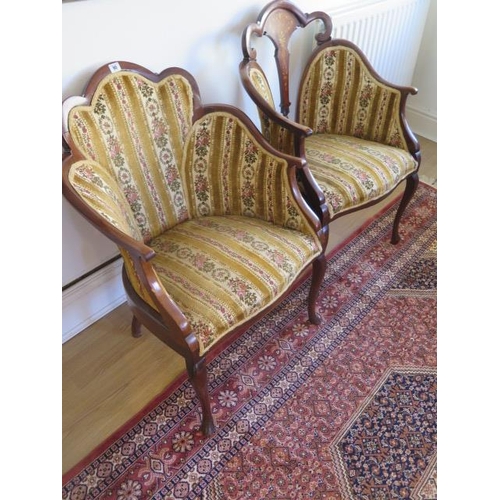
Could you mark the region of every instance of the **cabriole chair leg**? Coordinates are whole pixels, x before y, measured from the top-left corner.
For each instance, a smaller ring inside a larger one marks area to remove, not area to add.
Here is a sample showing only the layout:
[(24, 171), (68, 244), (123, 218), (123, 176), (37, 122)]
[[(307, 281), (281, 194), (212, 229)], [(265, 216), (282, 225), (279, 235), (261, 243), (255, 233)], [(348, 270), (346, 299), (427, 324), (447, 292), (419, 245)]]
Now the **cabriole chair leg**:
[(396, 244), (400, 241), (399, 230), (399, 224), (402, 216), (406, 208), (414, 194), (416, 190), (419, 183), (419, 179), (417, 171), (407, 178), (406, 183), (406, 187), (401, 201), (398, 208), (394, 221), (391, 242), (392, 244)]
[(319, 325), (322, 321), (322, 317), (316, 310), (316, 302), (326, 270), (326, 256), (323, 254), (314, 260), (313, 265), (312, 279), (308, 302), (308, 310), (309, 320), (312, 324)]
[(202, 409), (202, 419), (201, 430), (204, 436), (209, 436), (213, 434), (216, 429), (212, 414), (208, 386), (208, 377), (205, 358), (202, 358), (195, 364), (188, 360), (186, 360), (187, 371), (188, 371), (190, 381), (200, 402)]

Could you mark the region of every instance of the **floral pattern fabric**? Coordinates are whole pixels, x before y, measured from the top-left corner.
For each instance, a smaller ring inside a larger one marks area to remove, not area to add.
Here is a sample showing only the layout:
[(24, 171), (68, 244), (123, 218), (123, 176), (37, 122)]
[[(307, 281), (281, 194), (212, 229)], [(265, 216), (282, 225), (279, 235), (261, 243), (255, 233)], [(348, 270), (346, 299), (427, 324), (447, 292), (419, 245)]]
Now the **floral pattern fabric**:
[(186, 185), (186, 191), (190, 194), (189, 205), (191, 213), (196, 217), (211, 215), (241, 215), (260, 218), (277, 225), (294, 229), (313, 235), (313, 231), (293, 197), (288, 177), (288, 163), (263, 149), (241, 121), (229, 113), (215, 112), (207, 115), (195, 123), (187, 140), (182, 170)]
[(141, 239), (141, 234), (140, 229), (137, 224), (132, 211), (125, 196), (119, 189), (115, 178), (111, 175), (109, 171), (100, 164), (92, 161), (81, 161), (74, 164), (70, 172), (70, 181), (79, 194), (85, 201), (90, 206), (101, 216), (118, 229), (136, 239)]
[[(305, 139), (305, 158), (312, 174), (324, 195), (329, 214), (330, 220), (342, 212), (378, 199), (390, 192), (405, 178), (418, 169), (418, 163), (410, 153), (403, 131), (403, 125), (400, 112), (401, 102), (401, 92), (378, 81), (356, 51), (349, 47), (341, 46), (326, 46), (314, 56), (304, 75), (299, 92), (297, 122), (314, 130), (313, 134)], [(295, 154), (292, 134), (259, 109), (262, 133), (270, 143), (280, 151), (290, 154)], [(261, 69), (256, 65), (249, 70), (249, 79), (255, 90), (275, 109), (274, 103), (269, 85)]]
[(192, 89), (183, 77), (176, 75), (167, 78), (157, 85), (135, 73), (121, 72), (109, 75), (100, 83), (90, 106), (78, 106), (71, 111), (69, 119), (71, 136), (82, 153), (109, 170), (109, 174), (114, 176), (132, 211), (143, 237), (147, 241), (174, 225), (187, 219), (189, 215), (185, 201), (185, 195), (179, 171), (184, 141), (188, 131), (192, 113)]
[(314, 237), (289, 229), (280, 228), (259, 219), (240, 216), (212, 217), (208, 216), (183, 223), (152, 241), (151, 245), (157, 254), (151, 262), (163, 285), (190, 321), (200, 344), (200, 353), (206, 352), (214, 342), (273, 302), (285, 292), (301, 270), (317, 255), (319, 249)]
[(400, 182), (411, 173), (417, 169), (417, 163), (409, 153), (401, 149), (349, 136), (324, 134), (315, 134), (306, 139), (306, 156), (309, 167), (324, 194), (331, 219), (338, 214), (353, 207), (362, 205), (383, 196), (394, 188)]
[(408, 150), (404, 138), (400, 114), (401, 96), (400, 92), (377, 81), (356, 52), (347, 46), (327, 47), (316, 55), (304, 77), (299, 98), (299, 122), (311, 128), (314, 133), (347, 135)]
[[(322, 252), (318, 236), (296, 200), (290, 184), (290, 166), (287, 161), (270, 153), (262, 147), (243, 122), (234, 114), (224, 111), (207, 113), (193, 123), (193, 93), (188, 81), (180, 75), (170, 75), (157, 84), (136, 73), (124, 71), (106, 76), (99, 85), (89, 106), (78, 106), (70, 112), (69, 123), (72, 140), (87, 159), (71, 165), (70, 182), (85, 202), (116, 228), (139, 241), (145, 241), (157, 254), (150, 262), (164, 293), (175, 302), (188, 319), (200, 343), (200, 354), (205, 353), (217, 340), (276, 301), (309, 263)], [(159, 309), (147, 286), (141, 282), (133, 261), (127, 251), (121, 248), (127, 274), (135, 291), (154, 309)]]
[[(263, 135), (270, 144), (278, 150), (287, 154), (295, 155), (294, 134), (289, 130), (272, 120), (258, 107), (258, 112), (261, 124), (261, 130)], [(249, 78), (256, 92), (275, 110), (275, 105), (272, 93), (265, 75), (259, 67), (253, 67), (249, 72)]]

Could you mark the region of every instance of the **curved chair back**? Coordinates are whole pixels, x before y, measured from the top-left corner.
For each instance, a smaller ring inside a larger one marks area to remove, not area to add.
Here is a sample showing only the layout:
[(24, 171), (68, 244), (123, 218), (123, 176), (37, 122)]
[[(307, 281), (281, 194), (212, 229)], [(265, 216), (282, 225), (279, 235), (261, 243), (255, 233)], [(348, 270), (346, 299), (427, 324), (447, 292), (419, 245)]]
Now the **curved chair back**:
[(316, 35), (316, 41), (318, 46), (331, 39), (332, 24), (330, 18), (326, 13), (317, 11), (310, 14), (305, 14), (293, 4), (285, 0), (269, 2), (262, 10), (256, 22), (249, 25), (245, 30), (242, 37), (242, 49), (245, 60), (257, 61), (257, 51), (252, 46), (252, 37), (268, 36), (275, 48), (274, 55), (278, 73), (280, 94), (280, 109), (283, 116), (288, 116), (290, 109), (290, 57), (289, 46), (291, 37), (297, 28), (303, 28), (315, 21), (320, 21), (323, 26), (323, 31)]
[[(63, 122), (64, 137), (73, 153), (79, 153), (82, 157), (106, 168), (102, 173), (104, 182), (113, 182), (114, 193), (121, 192), (129, 207), (143, 240), (147, 242), (177, 224), (190, 218), (190, 212), (180, 172), (185, 139), (192, 125), (195, 109), (199, 104), (199, 89), (191, 76), (178, 68), (171, 68), (163, 74), (156, 75), (133, 63), (119, 62), (122, 71), (118, 73), (106, 66), (99, 71), (87, 87), (84, 96), (76, 106), (74, 98), (65, 102), (66, 115)], [(86, 169), (75, 170), (74, 175), (85, 175)]]
[(63, 102), (63, 142), (69, 150), (63, 160), (63, 195), (95, 227), (117, 244), (124, 261), (123, 281), (128, 303), (133, 314), (132, 334), (139, 337), (142, 324), (161, 340), (185, 358), (187, 371), (202, 407), (201, 431), (207, 435), (214, 431), (215, 424), (211, 411), (205, 355), (221, 340), (263, 315), (290, 291), (307, 267), (312, 266), (312, 277), (308, 303), (308, 320), (317, 325), (322, 320), (316, 310), (316, 302), (326, 267), (325, 251), (327, 231), (301, 195), (297, 180), (297, 171), (309, 171), (303, 159), (286, 155), (271, 147), (244, 113), (232, 106), (222, 104), (202, 105), (197, 84), (189, 73), (179, 68), (170, 68), (157, 75), (136, 64), (119, 61), (100, 68), (92, 78), (83, 95), (69, 98)]

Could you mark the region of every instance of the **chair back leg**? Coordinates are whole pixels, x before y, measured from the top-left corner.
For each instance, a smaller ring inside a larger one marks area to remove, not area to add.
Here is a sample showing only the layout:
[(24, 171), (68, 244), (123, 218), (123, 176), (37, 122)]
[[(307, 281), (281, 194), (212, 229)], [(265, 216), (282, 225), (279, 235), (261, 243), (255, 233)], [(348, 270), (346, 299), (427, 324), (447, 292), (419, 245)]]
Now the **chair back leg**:
[(134, 315), (132, 321), (131, 329), (133, 337), (138, 338), (142, 336), (141, 326), (142, 328), (142, 326), (138, 318)]

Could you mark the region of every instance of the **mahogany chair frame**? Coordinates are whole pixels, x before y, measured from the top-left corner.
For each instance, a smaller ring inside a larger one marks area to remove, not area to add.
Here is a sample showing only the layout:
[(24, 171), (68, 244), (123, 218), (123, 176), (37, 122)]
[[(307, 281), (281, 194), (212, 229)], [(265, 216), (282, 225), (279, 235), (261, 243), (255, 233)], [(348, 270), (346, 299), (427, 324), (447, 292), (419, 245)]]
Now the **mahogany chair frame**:
[[(298, 118), (299, 109), (297, 107), (295, 120), (289, 118), (290, 106), (290, 39), (296, 29), (304, 28), (314, 21), (321, 21), (323, 29), (315, 35), (316, 48), (312, 51), (302, 73), (304, 76), (318, 53), (329, 47), (342, 46), (350, 48), (356, 52), (377, 81), (399, 92), (401, 96), (399, 112), (403, 133), (409, 152), (417, 164), (417, 169), (403, 179), (389, 191), (377, 199), (343, 211), (330, 217), (323, 194), (310, 171), (298, 172), (306, 199), (325, 226), (341, 216), (375, 205), (390, 195), (405, 180), (406, 186), (394, 220), (391, 243), (396, 244), (400, 241), (399, 226), (401, 218), (416, 190), (419, 182), (418, 172), (421, 161), (421, 155), (419, 142), (409, 127), (405, 114), (406, 101), (409, 95), (416, 95), (417, 89), (410, 86), (399, 86), (387, 81), (378, 74), (363, 52), (352, 42), (342, 39), (332, 39), (333, 21), (327, 13), (320, 11), (315, 11), (309, 14), (302, 11), (294, 4), (287, 0), (274, 0), (267, 4), (258, 15), (257, 21), (248, 25), (243, 32), (241, 42), (243, 57), (239, 67), (240, 76), (243, 86), (259, 110), (272, 121), (292, 133), (294, 138), (294, 154), (306, 161), (305, 139), (314, 133), (310, 128), (299, 123)], [(252, 40), (264, 36), (270, 39), (275, 49), (274, 56), (279, 81), (280, 113), (263, 98), (255, 89), (249, 77), (250, 70), (256, 67), (260, 68), (257, 61), (257, 51), (252, 46)], [(300, 80), (299, 95), (304, 82)]]
[[(131, 329), (134, 336), (140, 337), (142, 324), (165, 344), (184, 357), (189, 378), (201, 404), (202, 413), (201, 433), (207, 436), (213, 433), (216, 428), (211, 409), (206, 362), (206, 354), (200, 355), (199, 342), (190, 323), (174, 301), (164, 292), (153, 270), (151, 261), (155, 255), (155, 251), (142, 241), (138, 241), (119, 230), (85, 203), (71, 184), (68, 178), (68, 174), (73, 163), (86, 158), (74, 142), (68, 129), (68, 114), (73, 105), (89, 105), (101, 80), (110, 73), (109, 65), (103, 65), (91, 78), (82, 96), (73, 96), (63, 101), (63, 146), (65, 150), (62, 165), (62, 192), (71, 205), (94, 227), (127, 253), (131, 259), (140, 282), (147, 288), (158, 310), (153, 309), (136, 292), (123, 266), (122, 277), (128, 304), (133, 314)], [(231, 113), (244, 123), (261, 146), (280, 158), (285, 158), (289, 165), (288, 176), (296, 200), (309, 222), (315, 229), (322, 247), (322, 252), (312, 263), (312, 278), (308, 301), (308, 315), (311, 323), (318, 324), (322, 321), (316, 310), (316, 301), (326, 269), (325, 251), (327, 240), (327, 234), (314, 213), (304, 200), (296, 181), (296, 170), (307, 169), (306, 163), (298, 158), (285, 155), (271, 147), (262, 136), (251, 120), (237, 108), (223, 104), (206, 106), (202, 105), (198, 86), (192, 75), (180, 68), (173, 67), (156, 74), (139, 65), (124, 61), (119, 61), (122, 70), (135, 72), (156, 83), (173, 74), (180, 75), (187, 79), (193, 89), (193, 123), (206, 114), (218, 111), (225, 111)], [(276, 302), (266, 308), (223, 338), (225, 340), (236, 333), (241, 332), (276, 306)]]

